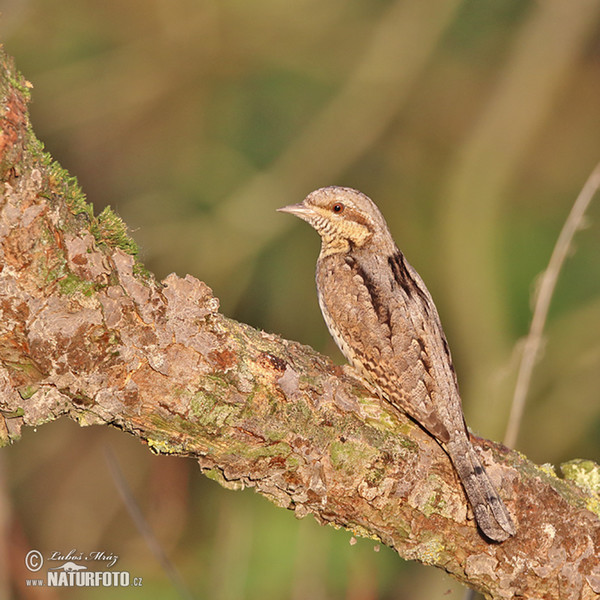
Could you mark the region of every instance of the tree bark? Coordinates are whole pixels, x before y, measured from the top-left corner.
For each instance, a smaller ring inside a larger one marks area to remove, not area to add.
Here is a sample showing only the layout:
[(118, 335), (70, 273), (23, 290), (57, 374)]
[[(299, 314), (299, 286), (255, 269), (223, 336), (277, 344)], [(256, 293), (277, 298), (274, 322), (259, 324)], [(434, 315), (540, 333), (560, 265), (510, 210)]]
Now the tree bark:
[(559, 479), (550, 467), (538, 467), (516, 452), (484, 439), (473, 439), (518, 526), (517, 536), (501, 544), (489, 544), (478, 532), (460, 484), (444, 451), (417, 424), (371, 395), (349, 369), (337, 367), (310, 348), (251, 328), (221, 315), (210, 287), (190, 275), (156, 281), (135, 258), (136, 248), (123, 223), (108, 209), (96, 217), (73, 179), (46, 154), (32, 132), (26, 108), (31, 86), (17, 73), (11, 59), (1, 53), (0, 172), (2, 191), (0, 202), (0, 436), (2, 446), (18, 440), (23, 425), (38, 426), (65, 414), (83, 425), (110, 424), (142, 439), (154, 452), (195, 458), (206, 475), (233, 489), (250, 485), (277, 505), (374, 539), (394, 548), (401, 557), (439, 567), (491, 598), (589, 599), (600, 596), (600, 501), (597, 488), (587, 484), (600, 470), (592, 462), (570, 464), (571, 479)]

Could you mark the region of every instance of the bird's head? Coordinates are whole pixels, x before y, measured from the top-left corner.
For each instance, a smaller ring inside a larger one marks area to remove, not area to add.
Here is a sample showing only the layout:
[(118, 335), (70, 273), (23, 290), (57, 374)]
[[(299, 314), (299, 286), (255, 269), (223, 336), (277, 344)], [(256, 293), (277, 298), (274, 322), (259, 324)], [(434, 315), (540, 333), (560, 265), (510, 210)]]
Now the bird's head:
[(322, 256), (338, 253), (345, 253), (372, 243), (383, 246), (381, 250), (387, 250), (388, 245), (394, 246), (385, 221), (376, 205), (364, 194), (351, 188), (332, 186), (316, 190), (310, 194), (300, 203), (283, 207), (277, 210), (295, 215), (306, 221), (318, 232), (322, 239)]

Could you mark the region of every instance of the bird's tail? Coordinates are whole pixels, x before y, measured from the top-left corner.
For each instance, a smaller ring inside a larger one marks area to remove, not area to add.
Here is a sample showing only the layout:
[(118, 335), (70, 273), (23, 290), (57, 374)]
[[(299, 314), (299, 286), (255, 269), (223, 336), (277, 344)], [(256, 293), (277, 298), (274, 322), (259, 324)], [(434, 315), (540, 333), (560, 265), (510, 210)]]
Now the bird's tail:
[(505, 505), (491, 481), (470, 441), (466, 438), (448, 442), (445, 446), (462, 483), (480, 529), (491, 540), (502, 542), (516, 533), (515, 525)]

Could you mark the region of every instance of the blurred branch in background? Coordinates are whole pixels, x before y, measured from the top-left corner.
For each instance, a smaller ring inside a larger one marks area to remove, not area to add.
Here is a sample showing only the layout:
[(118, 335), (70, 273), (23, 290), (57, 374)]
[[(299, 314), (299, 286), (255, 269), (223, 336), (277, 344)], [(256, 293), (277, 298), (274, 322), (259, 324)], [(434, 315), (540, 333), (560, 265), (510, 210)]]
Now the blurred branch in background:
[(560, 233), (550, 259), (548, 266), (542, 275), (537, 294), (530, 329), (523, 346), (521, 360), (508, 423), (504, 438), (504, 444), (510, 447), (515, 447), (533, 370), (540, 351), (544, 327), (546, 322), (551, 301), (560, 272), (571, 247), (575, 233), (583, 226), (586, 212), (600, 185), (600, 164), (598, 164), (584, 185), (574, 204)]
[(253, 221), (254, 227), (260, 227), (263, 235), (278, 235), (285, 227), (272, 214), (272, 198), (290, 199), (303, 197), (315, 181), (332, 182), (365, 152), (385, 132), (406, 101), (409, 91), (436, 49), (440, 39), (451, 22), (460, 2), (456, 0), (424, 3), (412, 0), (394, 2), (384, 11), (356, 65), (334, 96), (266, 171), (258, 175), (240, 190), (219, 205), (218, 211), (237, 229), (247, 234), (248, 215), (258, 207), (262, 217)]
[[(194, 243), (188, 250), (204, 274), (218, 280), (239, 273), (228, 287), (228, 302), (235, 303), (247, 284), (252, 269), (240, 269), (240, 264), (248, 264), (255, 259), (255, 255), (290, 227), (274, 213), (273, 201), (284, 204), (301, 199), (320, 181), (322, 185), (334, 183), (385, 132), (404, 105), (409, 92), (434, 52), (460, 4), (459, 0), (434, 0), (430, 2), (395, 0), (383, 11), (355, 65), (335, 94), (312, 118), (273, 162), (216, 205), (210, 222), (203, 218), (192, 219), (184, 225)], [(211, 256), (224, 227), (232, 232), (231, 236), (243, 238), (243, 252), (235, 245), (221, 249), (217, 273), (206, 261)]]
[(143, 538), (146, 544), (172, 583), (180, 598), (184, 600), (193, 600), (194, 598), (177, 569), (169, 558), (144, 515), (130, 487), (128, 482), (121, 469), (114, 453), (110, 447), (106, 445), (105, 452), (106, 463), (116, 488), (131, 518), (135, 524), (137, 530)]
[(447, 189), (438, 222), (445, 254), (444, 268), (439, 271), (446, 281), (444, 289), (456, 329), (470, 342), (462, 348), (463, 367), (467, 384), (460, 386), (474, 420), (494, 437), (500, 437), (508, 403), (508, 381), (502, 386), (491, 385), (498, 364), (506, 361), (512, 346), (502, 281), (498, 276), (498, 222), (507, 193), (522, 167), (524, 157), (558, 102), (574, 68), (595, 32), (600, 8), (598, 0), (577, 1), (577, 9), (561, 0), (530, 4), (528, 15), (516, 32), (505, 63), (498, 74), (487, 104), (456, 155), (454, 165), (450, 167)]

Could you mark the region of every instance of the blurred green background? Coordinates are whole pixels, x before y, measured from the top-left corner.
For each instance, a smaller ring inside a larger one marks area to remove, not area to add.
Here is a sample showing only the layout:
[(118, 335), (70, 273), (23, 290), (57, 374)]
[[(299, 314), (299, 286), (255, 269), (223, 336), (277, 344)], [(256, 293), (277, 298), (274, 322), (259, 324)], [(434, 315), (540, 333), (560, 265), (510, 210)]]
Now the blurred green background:
[[(0, 2), (0, 39), (34, 87), (31, 111), (35, 131), (55, 158), (77, 178), (98, 212), (110, 203), (130, 226), (148, 268), (160, 278), (173, 271), (193, 274), (212, 286), (226, 315), (310, 345), (342, 362), (318, 311), (313, 276), (319, 238), (307, 225), (274, 209), (299, 200), (316, 187), (334, 184), (357, 187), (377, 201), (399, 246), (425, 279), (441, 314), (457, 366), (468, 424), (482, 436), (502, 440), (535, 285), (574, 200), (600, 156), (600, 0), (496, 0), (298, 0), (293, 3), (271, 0), (4, 0)], [(250, 491), (232, 493), (201, 477), (193, 461), (152, 456), (140, 443), (114, 430), (83, 429), (66, 420), (25, 432), (22, 441), (0, 453), (2, 523), (6, 532), (0, 598), (179, 598), (177, 593), (125, 511), (105, 462), (105, 447), (112, 448), (152, 528), (195, 598), (348, 600), (462, 598), (463, 588), (436, 570), (403, 562), (390, 550), (363, 539), (352, 545), (350, 533), (319, 527), (310, 516), (301, 522)], [(580, 456), (600, 462), (600, 201), (595, 201), (561, 276), (551, 309), (543, 355), (537, 365), (517, 447), (535, 461), (556, 463)], [(118, 567), (144, 579), (141, 590), (27, 589), (23, 557), (29, 549), (102, 551), (119, 555)]]

